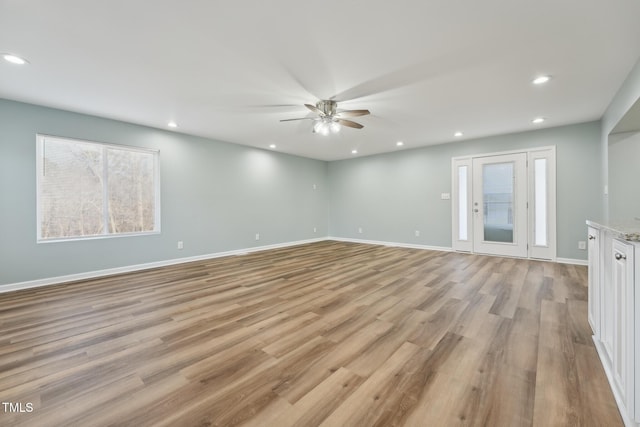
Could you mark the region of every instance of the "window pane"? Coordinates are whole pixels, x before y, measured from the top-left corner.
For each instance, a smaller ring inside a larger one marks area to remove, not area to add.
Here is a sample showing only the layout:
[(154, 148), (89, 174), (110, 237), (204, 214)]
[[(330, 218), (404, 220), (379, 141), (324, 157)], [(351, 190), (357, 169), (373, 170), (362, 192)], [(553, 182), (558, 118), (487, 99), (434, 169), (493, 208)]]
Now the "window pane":
[(538, 246), (547, 246), (547, 185), (546, 172), (547, 160), (544, 158), (534, 160), (534, 191), (535, 195), (534, 200), (535, 206), (534, 219), (534, 244)]
[(99, 146), (54, 139), (46, 139), (43, 143), (43, 154), (39, 196), (40, 200), (41, 238), (58, 238), (97, 235), (103, 232), (102, 150)]
[(159, 209), (157, 176), (158, 152), (55, 137), (38, 136), (39, 173), (38, 190), (39, 240), (91, 237), (125, 233), (141, 233), (159, 231)]
[(108, 162), (108, 185), (109, 203), (108, 207), (109, 219), (109, 233), (116, 233), (153, 231), (155, 226), (154, 222), (155, 214), (154, 210), (155, 204), (154, 177), (154, 155), (150, 153), (108, 148), (107, 152)]
[(513, 243), (514, 232), (513, 227), (514, 175), (514, 164), (510, 162), (508, 163), (496, 163), (483, 165), (483, 200), (484, 204), (483, 208), (484, 238), (485, 241)]
[(458, 205), (458, 213), (459, 217), (458, 221), (459, 227), (459, 240), (468, 241), (468, 203), (467, 205), (468, 197), (467, 179), (468, 167), (466, 166), (460, 166), (458, 169), (458, 198), (459, 196)]

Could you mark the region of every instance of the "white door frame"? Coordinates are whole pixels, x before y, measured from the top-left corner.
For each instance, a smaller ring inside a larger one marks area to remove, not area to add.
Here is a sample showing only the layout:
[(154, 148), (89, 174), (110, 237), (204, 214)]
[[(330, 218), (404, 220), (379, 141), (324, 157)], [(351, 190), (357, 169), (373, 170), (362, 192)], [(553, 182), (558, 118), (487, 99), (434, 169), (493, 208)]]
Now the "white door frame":
[[(528, 226), (527, 241), (527, 258), (550, 260), (556, 261), (556, 146), (546, 146), (520, 150), (516, 150), (452, 157), (452, 248), (456, 251), (473, 253), (473, 213), (472, 196), (473, 159), (484, 157), (521, 153), (527, 153), (527, 220)], [(460, 194), (459, 188), (467, 189), (467, 194)], [(547, 202), (536, 204), (536, 200)], [(461, 179), (466, 179), (466, 183), (461, 183)], [(466, 207), (466, 211), (459, 208)], [(462, 235), (462, 230), (467, 232)]]

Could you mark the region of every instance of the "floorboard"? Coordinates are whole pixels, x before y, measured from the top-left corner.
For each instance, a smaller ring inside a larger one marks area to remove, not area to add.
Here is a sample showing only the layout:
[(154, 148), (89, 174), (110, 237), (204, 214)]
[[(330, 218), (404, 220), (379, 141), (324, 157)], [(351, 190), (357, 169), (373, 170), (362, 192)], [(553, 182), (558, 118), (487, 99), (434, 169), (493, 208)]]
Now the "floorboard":
[(10, 426), (340, 426), (623, 426), (591, 337), (587, 317), (586, 267), (474, 255), (328, 241), (312, 244), (215, 259), (52, 286), (0, 294), (0, 397), (3, 402), (32, 403), (33, 412), (10, 412), (0, 406), (0, 425)]

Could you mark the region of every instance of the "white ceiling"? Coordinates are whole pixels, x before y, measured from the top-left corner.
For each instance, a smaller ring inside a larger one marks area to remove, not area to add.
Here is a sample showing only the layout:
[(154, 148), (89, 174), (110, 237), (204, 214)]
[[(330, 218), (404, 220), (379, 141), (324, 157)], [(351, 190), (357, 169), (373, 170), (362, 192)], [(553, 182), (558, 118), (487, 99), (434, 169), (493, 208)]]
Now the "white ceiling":
[[(403, 140), (405, 149), (453, 141), (453, 132), (464, 131), (462, 139), (598, 120), (640, 55), (640, 1), (636, 0), (466, 0), (366, 0), (324, 0), (316, 3), (297, 0), (248, 1), (88, 0), (0, 0), (0, 52), (13, 52), (31, 61), (27, 67), (0, 62), (0, 97), (66, 109), (166, 129), (167, 121), (176, 120), (179, 132), (268, 149), (273, 142), (279, 151), (324, 160), (350, 158), (352, 148), (364, 155), (397, 150), (396, 141)], [(311, 115), (302, 104), (334, 97), (342, 109), (369, 109), (373, 115), (353, 119), (366, 126), (360, 130), (345, 128), (338, 135), (326, 136), (311, 133), (311, 120), (280, 123), (281, 119)], [(553, 74), (551, 82), (539, 87), (529, 83), (537, 74)], [(543, 125), (532, 125), (531, 120), (539, 115), (549, 118)]]

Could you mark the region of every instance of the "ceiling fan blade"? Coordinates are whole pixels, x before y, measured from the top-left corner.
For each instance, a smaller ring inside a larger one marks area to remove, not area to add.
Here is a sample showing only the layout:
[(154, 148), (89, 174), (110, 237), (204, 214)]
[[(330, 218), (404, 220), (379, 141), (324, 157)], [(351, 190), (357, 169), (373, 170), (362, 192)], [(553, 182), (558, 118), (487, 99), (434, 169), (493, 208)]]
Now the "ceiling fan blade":
[(324, 113), (319, 109), (317, 107), (310, 104), (304, 104), (305, 106), (306, 107), (313, 112), (321, 116), (324, 116)]
[(304, 117), (306, 118), (301, 118), (285, 119), (281, 119), (280, 122), (292, 121), (303, 120), (313, 120), (316, 118), (310, 117)]
[(342, 125), (348, 127), (359, 129), (363, 128), (364, 126), (360, 124), (353, 121), (342, 119), (337, 119), (337, 122)]
[(249, 105), (243, 105), (238, 107), (253, 108), (283, 108), (288, 107), (286, 108), (293, 107), (299, 107), (299, 104), (253, 104)]
[(366, 110), (349, 110), (339, 111), (336, 115), (336, 116), (341, 117), (354, 117), (368, 115), (370, 114), (370, 111), (365, 109)]

